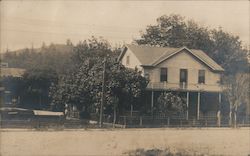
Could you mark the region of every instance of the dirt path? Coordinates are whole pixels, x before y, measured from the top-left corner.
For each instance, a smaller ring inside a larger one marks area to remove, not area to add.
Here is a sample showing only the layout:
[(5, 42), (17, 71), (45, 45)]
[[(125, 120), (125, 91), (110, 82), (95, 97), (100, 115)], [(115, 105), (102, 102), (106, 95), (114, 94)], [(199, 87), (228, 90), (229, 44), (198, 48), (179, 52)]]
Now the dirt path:
[(189, 151), (192, 153), (201, 153), (209, 155), (220, 155), (247, 156), (250, 152), (250, 128), (234, 129), (225, 129), (211, 128), (209, 129), (133, 129), (109, 130), (81, 130), (59, 131), (38, 131), (16, 130), (1, 130), (0, 137), (0, 146), (1, 156), (7, 156), (11, 155), (16, 156), (26, 156), (30, 155), (34, 156), (45, 155), (57, 156), (58, 155), (62, 156), (67, 155), (71, 156), (76, 155), (122, 155), (125, 151), (134, 150), (139, 148), (150, 149), (155, 148), (162, 149), (169, 148), (172, 150), (182, 150)]

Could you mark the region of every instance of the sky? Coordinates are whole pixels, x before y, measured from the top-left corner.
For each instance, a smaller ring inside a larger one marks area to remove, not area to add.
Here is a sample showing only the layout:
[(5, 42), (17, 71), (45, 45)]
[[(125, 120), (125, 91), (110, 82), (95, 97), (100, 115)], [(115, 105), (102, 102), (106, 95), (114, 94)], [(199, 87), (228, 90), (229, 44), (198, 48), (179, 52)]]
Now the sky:
[(192, 19), (201, 25), (211, 28), (217, 28), (222, 27), (222, 29), (228, 32), (239, 36), (242, 41), (244, 46), (249, 45), (250, 27), (250, 1), (174, 1), (114, 1), (116, 0), (108, 1), (99, 0), (93, 1), (85, 1), (75, 0), (71, 1), (63, 0), (54, 0), (50, 1), (42, 0), (15, 0), (11, 1), (3, 0), (0, 3), (0, 48), (1, 52), (6, 51), (6, 49), (13, 50), (30, 47), (40, 47), (44, 41), (48, 46), (51, 42), (60, 44), (65, 43), (67, 39), (71, 39), (74, 44), (82, 40), (88, 39), (92, 36), (101, 36), (110, 41), (112, 45), (129, 43), (134, 39), (140, 37), (140, 32), (145, 30), (146, 26), (156, 24), (156, 19), (162, 15), (179, 14), (186, 17), (186, 19)]

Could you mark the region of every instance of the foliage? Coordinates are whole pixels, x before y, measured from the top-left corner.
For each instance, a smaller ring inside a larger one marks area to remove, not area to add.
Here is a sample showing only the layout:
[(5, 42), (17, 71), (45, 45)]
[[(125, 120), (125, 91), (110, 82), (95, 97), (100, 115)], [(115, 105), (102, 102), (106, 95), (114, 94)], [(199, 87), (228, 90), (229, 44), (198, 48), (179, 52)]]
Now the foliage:
[(25, 72), (22, 79), (22, 93), (20, 94), (21, 98), (21, 107), (29, 108), (42, 109), (49, 109), (49, 104), (50, 100), (48, 96), (50, 84), (58, 81), (58, 76), (56, 72), (50, 69), (45, 69), (33, 68), (35, 69), (30, 69)]
[(128, 154), (130, 156), (195, 156), (193, 155), (198, 156), (204, 156), (205, 154), (198, 153), (195, 151), (190, 151), (192, 152), (182, 149), (175, 150), (175, 152), (173, 152), (169, 149), (168, 148), (164, 149), (165, 150), (155, 148), (153, 149), (144, 149), (141, 148), (127, 152), (123, 153), (126, 154)]
[(3, 54), (2, 55), (1, 60), (8, 63), (9, 67), (16, 68), (21, 68), (29, 70), (38, 69), (48, 69), (56, 71), (59, 74), (66, 73), (66, 72), (71, 70), (72, 69), (71, 64), (71, 59), (70, 59), (73, 49), (73, 45), (53, 44), (53, 43), (48, 46), (45, 46), (45, 44), (40, 48), (36, 49), (32, 48), (27, 48), (15, 51), (10, 51)]
[(106, 58), (105, 87), (106, 92), (105, 97), (106, 104), (104, 107), (107, 113), (111, 113), (115, 106), (118, 110), (122, 111), (126, 105), (118, 105), (125, 99), (139, 98), (143, 89), (147, 86), (147, 80), (141, 76), (141, 73), (133, 70), (127, 69), (115, 60), (117, 60), (117, 53), (112, 50), (111, 47), (107, 41), (100, 39), (93, 38), (83, 42), (81, 42), (74, 47), (74, 53), (72, 59), (74, 63), (75, 68), (70, 74), (64, 75), (60, 78), (58, 84), (54, 84), (51, 88), (50, 95), (52, 99), (52, 105), (58, 108), (63, 108), (66, 103), (71, 106), (74, 105), (78, 107), (78, 111), (84, 109), (89, 112), (93, 112), (100, 107), (102, 90), (102, 82), (104, 67), (104, 57)]
[(217, 29), (209, 29), (206, 27), (201, 26), (192, 20), (185, 20), (185, 18), (179, 15), (173, 14), (169, 16), (165, 15), (158, 18), (156, 25), (151, 25), (147, 27), (145, 32), (141, 34), (141, 39), (135, 40), (136, 43), (139, 44), (164, 47), (168, 46), (173, 47), (180, 47), (185, 46), (191, 49), (200, 49), (207, 53), (211, 57), (224, 68), (227, 74), (233, 74), (237, 72), (243, 71), (247, 71), (249, 67), (249, 64), (247, 60), (247, 50), (243, 49), (241, 41), (240, 42), (239, 37), (223, 31), (221, 28)]
[(164, 92), (159, 96), (157, 100), (157, 104), (156, 108), (157, 112), (158, 112), (163, 115), (170, 115), (176, 113), (182, 113), (185, 109), (185, 103), (183, 99), (177, 95), (172, 94), (174, 93), (168, 92)]
[(249, 94), (249, 85), (250, 79), (249, 74), (239, 73), (237, 75), (233, 76), (228, 76), (224, 78), (226, 87), (224, 94), (225, 94), (230, 104), (230, 118), (232, 118), (232, 112), (234, 115), (236, 119), (237, 112), (239, 107), (243, 105), (245, 105), (245, 108), (248, 109), (246, 112), (247, 114), (249, 110), (250, 109)]

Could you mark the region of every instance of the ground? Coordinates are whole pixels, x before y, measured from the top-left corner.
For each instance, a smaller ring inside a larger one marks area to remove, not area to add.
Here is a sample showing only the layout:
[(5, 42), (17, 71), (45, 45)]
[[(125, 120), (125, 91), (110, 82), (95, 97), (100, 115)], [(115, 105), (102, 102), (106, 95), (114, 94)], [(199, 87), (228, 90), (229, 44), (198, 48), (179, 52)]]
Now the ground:
[(135, 150), (140, 148), (147, 149), (163, 149), (168, 148), (173, 151), (178, 151), (183, 150), (194, 154), (201, 153), (207, 155), (223, 155), (242, 156), (246, 156), (250, 154), (250, 128), (230, 129), (232, 128), (204, 128), (200, 129), (196, 128), (190, 129), (161, 128), (163, 129), (139, 129), (93, 130), (74, 130), (52, 131), (47, 131), (3, 129), (0, 130), (0, 146), (1, 156), (7, 156), (11, 155), (20, 156), (27, 156), (31, 155), (42, 156), (48, 155), (59, 156), (70, 155), (68, 156), (76, 155), (74, 156), (83, 155), (122, 155), (128, 151)]

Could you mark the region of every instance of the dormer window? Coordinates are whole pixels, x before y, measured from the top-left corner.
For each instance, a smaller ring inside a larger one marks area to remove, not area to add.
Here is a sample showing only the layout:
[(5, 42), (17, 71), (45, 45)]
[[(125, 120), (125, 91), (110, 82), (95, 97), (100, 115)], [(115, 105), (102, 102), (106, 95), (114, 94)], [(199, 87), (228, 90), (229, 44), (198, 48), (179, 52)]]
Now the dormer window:
[(126, 65), (129, 65), (130, 63), (130, 56), (127, 56), (126, 59)]

